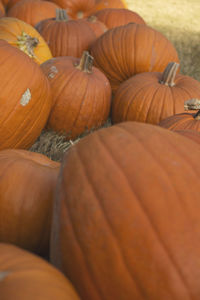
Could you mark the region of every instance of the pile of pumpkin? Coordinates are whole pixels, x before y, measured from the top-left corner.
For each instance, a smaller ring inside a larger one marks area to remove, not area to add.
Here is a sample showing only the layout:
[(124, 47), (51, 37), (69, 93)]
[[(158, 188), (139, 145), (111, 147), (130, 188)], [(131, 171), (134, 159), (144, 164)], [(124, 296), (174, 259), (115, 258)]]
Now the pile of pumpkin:
[[(200, 227), (199, 206), (200, 167), (198, 163), (200, 155), (200, 83), (191, 77), (180, 74), (178, 56), (175, 48), (165, 36), (147, 25), (138, 14), (127, 9), (125, 2), (120, 0), (1, 0), (0, 5), (0, 78), (0, 166), (0, 300), (42, 299), (77, 300), (176, 300), (199, 300), (200, 296)], [(88, 134), (66, 152), (60, 164), (43, 155), (29, 150), (43, 130), (51, 130), (63, 135), (66, 140), (74, 140), (86, 132), (102, 127), (110, 119), (112, 125)], [(191, 110), (185, 114), (184, 109)]]

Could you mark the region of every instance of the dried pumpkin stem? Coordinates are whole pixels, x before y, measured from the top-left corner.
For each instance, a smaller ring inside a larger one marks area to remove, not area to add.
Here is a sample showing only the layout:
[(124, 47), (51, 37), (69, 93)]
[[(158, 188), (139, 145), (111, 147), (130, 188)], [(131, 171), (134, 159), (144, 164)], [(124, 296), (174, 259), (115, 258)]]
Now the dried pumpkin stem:
[(76, 65), (76, 68), (84, 72), (91, 73), (92, 73), (93, 62), (94, 58), (90, 55), (88, 51), (84, 51), (79, 63), (79, 64)]
[(200, 120), (200, 99), (195, 98), (191, 98), (193, 99), (190, 99), (184, 102), (184, 109), (187, 110), (198, 110), (198, 112), (193, 116), (195, 120)]
[(56, 8), (56, 21), (60, 22), (58, 21), (63, 21), (67, 22), (69, 19), (67, 13), (65, 9)]
[(39, 43), (39, 42), (38, 38), (34, 37), (32, 37), (23, 31), (22, 30), (22, 34), (18, 36), (17, 37), (17, 41), (13, 43), (18, 46), (20, 50), (21, 50), (26, 53), (29, 57), (33, 58), (37, 56), (34, 53), (34, 49)]
[(162, 75), (162, 77), (160, 81), (158, 82), (160, 83), (168, 86), (171, 87), (175, 85), (175, 82), (174, 81), (177, 73), (178, 67), (179, 69), (179, 64), (175, 62), (170, 62), (165, 69)]
[(97, 17), (93, 15), (92, 15), (88, 17), (87, 20), (92, 23), (96, 22), (97, 21)]

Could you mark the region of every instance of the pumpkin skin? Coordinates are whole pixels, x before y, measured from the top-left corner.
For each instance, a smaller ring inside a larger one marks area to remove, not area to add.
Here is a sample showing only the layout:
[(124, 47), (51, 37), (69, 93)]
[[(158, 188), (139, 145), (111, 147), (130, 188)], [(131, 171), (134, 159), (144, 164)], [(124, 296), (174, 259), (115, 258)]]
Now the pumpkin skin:
[(150, 72), (162, 72), (168, 63), (172, 61), (179, 62), (176, 50), (166, 37), (159, 32), (145, 25), (128, 23), (128, 25), (120, 26), (109, 30), (92, 44), (91, 49), (91, 54), (94, 58), (95, 66), (101, 70), (106, 75), (110, 82), (114, 93), (121, 83), (137, 73)]
[(127, 9), (108, 8), (99, 11), (95, 13), (95, 17), (96, 15), (98, 19), (106, 25), (108, 29), (110, 29), (119, 26), (125, 25), (129, 23), (145, 24), (145, 22), (141, 16), (135, 12), (132, 11)]
[(32, 0), (21, 0), (8, 10), (7, 15), (8, 17), (12, 17), (17, 18), (33, 26), (34, 26), (40, 21), (48, 18), (52, 18), (56, 16), (56, 8), (60, 7), (54, 3), (48, 2), (50, 1)]
[(0, 17), (3, 17), (5, 14), (5, 9), (3, 4), (1, 0), (0, 3)]
[(0, 192), (0, 242), (10, 243), (33, 252), (43, 255), (48, 255), (49, 247), (50, 227), (51, 223), (53, 199), (55, 186), (57, 179), (60, 164), (53, 161), (41, 154), (23, 150), (9, 150), (0, 150)]
[(63, 274), (57, 270), (51, 265), (44, 260), (24, 250), (12, 245), (0, 243), (0, 288), (1, 300), (6, 300), (10, 299), (21, 300), (25, 299), (34, 300), (53, 300), (57, 299), (62, 300), (80, 300), (71, 284)]
[(86, 19), (84, 19), (85, 23), (86, 21), (87, 23), (91, 29), (92, 29), (95, 34), (96, 38), (100, 37), (103, 33), (105, 33), (108, 29), (105, 24), (98, 20), (96, 16), (92, 15), (93, 16), (90, 16)]
[(155, 72), (148, 72), (136, 75), (121, 84), (116, 93), (113, 99), (112, 106), (112, 122), (115, 123), (126, 121), (132, 121), (145, 122), (153, 124), (159, 124), (160, 121), (175, 114), (184, 112), (184, 102), (189, 98), (198, 97), (200, 94), (200, 86), (199, 82), (191, 77), (179, 74), (176, 75), (178, 64), (170, 62), (163, 73)]
[(53, 101), (52, 109), (48, 120), (47, 127), (57, 132), (65, 134), (67, 139), (74, 139), (86, 131), (99, 127), (105, 123), (109, 115), (111, 102), (111, 90), (109, 82), (103, 73), (91, 65), (87, 65), (87, 58), (92, 59), (91, 58), (86, 51), (82, 56), (81, 60), (73, 57), (59, 57), (49, 60), (40, 66), (44, 73), (48, 78), (52, 89)]
[(51, 261), (63, 271), (77, 290), (82, 300), (108, 300), (112, 299), (121, 300), (157, 300), (161, 299), (186, 300), (198, 300), (200, 295), (199, 277), (200, 273), (200, 239), (199, 196), (200, 170), (198, 160), (200, 153), (200, 146), (187, 138), (158, 126), (135, 122), (126, 122), (97, 131), (82, 139), (67, 152), (64, 159), (57, 186), (51, 244)]
[(186, 137), (189, 138), (194, 141), (198, 143), (199, 145), (200, 143), (200, 132), (194, 131), (195, 130), (191, 130), (187, 129), (189, 130), (173, 130), (173, 131)]
[(94, 11), (97, 11), (102, 10), (106, 8), (127, 8), (126, 2), (123, 0), (100, 0), (99, 2), (98, 0), (94, 8)]
[(6, 40), (10, 44), (20, 49), (30, 57), (37, 63), (40, 64), (53, 57), (47, 44), (37, 30), (30, 25), (16, 18), (5, 17), (0, 19), (0, 39)]
[(48, 19), (38, 23), (36, 26), (36, 28), (43, 37), (49, 46), (54, 57), (63, 56), (68, 56), (81, 57), (83, 50), (88, 50), (90, 46), (96, 39), (95, 33), (93, 31), (85, 21), (81, 20), (70, 20), (63, 9), (58, 9), (56, 19)]
[(0, 40), (0, 62), (1, 66), (0, 71), (0, 88), (1, 92), (0, 107), (0, 150), (8, 148), (18, 148), (25, 149), (30, 148), (40, 134), (46, 123), (49, 115), (52, 103), (51, 92), (49, 83), (47, 79), (40, 68), (36, 63), (20, 50), (10, 45), (5, 40)]
[(53, 2), (57, 4), (60, 7), (66, 10), (67, 14), (73, 19), (80, 19), (84, 18), (88, 16), (95, 5), (95, 0), (51, 0), (51, 2)]

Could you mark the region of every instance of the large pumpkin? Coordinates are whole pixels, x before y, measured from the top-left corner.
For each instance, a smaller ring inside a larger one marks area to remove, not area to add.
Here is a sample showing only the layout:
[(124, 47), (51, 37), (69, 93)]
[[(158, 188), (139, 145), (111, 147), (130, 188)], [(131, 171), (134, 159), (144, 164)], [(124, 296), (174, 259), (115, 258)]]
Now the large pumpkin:
[(54, 195), (54, 190), (57, 179), (60, 164), (52, 161), (48, 158), (41, 154), (23, 150), (12, 150), (14, 149), (0, 151), (0, 189), (1, 193), (0, 200), (0, 242), (11, 243), (28, 250), (41, 254), (47, 255), (49, 248), (49, 241), (52, 212), (53, 199)]
[(52, 55), (49, 48), (47, 44), (37, 30), (30, 25), (16, 18), (5, 17), (0, 19), (0, 39), (6, 40), (10, 44), (20, 49), (35, 61), (40, 64), (49, 59), (52, 58)]
[(30, 58), (20, 50), (10, 45), (5, 40), (0, 40), (0, 62), (1, 66), (0, 71), (0, 88), (1, 92), (0, 103), (0, 150), (7, 148), (29, 148), (35, 141), (40, 134), (46, 123), (52, 103), (51, 92), (49, 83), (39, 66)]
[(83, 50), (88, 50), (90, 46), (96, 39), (96, 35), (86, 22), (82, 20), (70, 20), (67, 15), (65, 10), (61, 9), (56, 9), (56, 18), (43, 20), (36, 25), (36, 28), (43, 37), (49, 46), (54, 57), (61, 56), (68, 56), (81, 57)]
[(88, 52), (84, 52), (81, 59), (70, 57), (59, 57), (49, 60), (40, 66), (44, 73), (48, 78), (52, 89), (53, 101), (52, 109), (49, 117), (47, 127), (57, 132), (65, 134), (67, 139), (74, 139), (86, 131), (99, 127), (105, 123), (109, 115), (111, 102), (111, 90), (109, 82), (103, 73), (92, 65), (93, 59)]
[(40, 21), (48, 18), (52, 18), (56, 16), (56, 8), (60, 7), (54, 3), (48, 2), (50, 1), (32, 0), (21, 0), (8, 10), (7, 15), (8, 17), (12, 17), (20, 19), (33, 26), (34, 26)]
[(24, 250), (12, 245), (0, 243), (0, 296), (1, 300), (57, 300), (55, 299), (64, 300), (80, 300), (70, 282), (61, 273), (48, 263), (42, 259)]
[[(199, 132), (200, 132), (200, 100), (195, 98), (186, 101), (184, 106), (186, 110), (198, 110), (196, 113), (188, 112), (176, 114), (167, 118), (162, 120), (159, 125), (162, 127), (172, 130), (193, 130)], [(199, 92), (199, 97), (200, 95), (200, 90)]]
[(55, 203), (51, 245), (51, 261), (63, 271), (77, 289), (82, 300), (162, 300), (191, 300), (200, 300), (200, 219), (199, 215), (200, 205), (199, 197), (200, 175), (200, 146), (187, 138), (158, 126), (134, 122), (127, 122), (104, 129), (99, 130), (82, 139), (67, 152), (64, 159), (58, 182)]
[(141, 16), (135, 12), (132, 11), (127, 9), (108, 8), (96, 12), (95, 15), (98, 19), (106, 25), (108, 29), (110, 29), (119, 26), (125, 25), (129, 23), (145, 24), (145, 22)]
[(91, 48), (91, 54), (94, 58), (95, 65), (104, 72), (104, 73), (110, 81), (112, 89), (115, 92), (118, 87), (121, 83), (137, 73), (158, 71), (159, 72), (163, 72), (167, 64), (172, 61), (179, 62), (177, 52), (169, 40), (159, 32), (146, 25), (129, 23), (128, 25), (121, 26), (108, 30), (107, 32), (94, 42)]
[(112, 122), (116, 123), (124, 121), (137, 121), (157, 124), (164, 119), (175, 114), (184, 112), (184, 103), (189, 97), (191, 98), (200, 96), (200, 83), (191, 77), (179, 74), (176, 74), (179, 66), (177, 63), (170, 63), (168, 65), (163, 73), (151, 72), (142, 73), (132, 77), (120, 85), (113, 99), (112, 106)]

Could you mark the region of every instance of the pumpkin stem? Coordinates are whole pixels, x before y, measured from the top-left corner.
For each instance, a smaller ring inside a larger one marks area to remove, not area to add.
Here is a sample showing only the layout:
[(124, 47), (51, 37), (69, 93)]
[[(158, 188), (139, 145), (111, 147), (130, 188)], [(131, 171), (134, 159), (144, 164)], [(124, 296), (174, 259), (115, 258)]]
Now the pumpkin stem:
[(39, 40), (35, 37), (32, 37), (23, 31), (22, 30), (22, 34), (19, 36), (17, 36), (17, 41), (15, 43), (19, 48), (21, 50), (29, 56), (29, 57), (34, 58), (37, 56), (34, 53), (34, 48), (39, 44)]
[(93, 62), (94, 58), (90, 55), (88, 51), (84, 51), (79, 63), (76, 65), (75, 65), (77, 69), (78, 69), (84, 72), (91, 73), (92, 73)]
[(160, 83), (168, 86), (171, 87), (175, 85), (175, 82), (174, 81), (177, 73), (178, 67), (179, 69), (179, 64), (175, 62), (170, 62), (165, 69), (162, 75), (162, 77), (160, 81), (158, 82)]
[(81, 19), (85, 16), (84, 15), (83, 11), (78, 11), (77, 14), (77, 19)]
[(65, 9), (56, 8), (56, 21), (60, 22), (58, 21), (63, 21), (67, 22), (69, 19), (67, 13)]
[(200, 120), (200, 99), (195, 98), (191, 98), (193, 99), (190, 99), (184, 102), (184, 109), (187, 110), (198, 110), (198, 111), (193, 117), (195, 118), (193, 119)]

